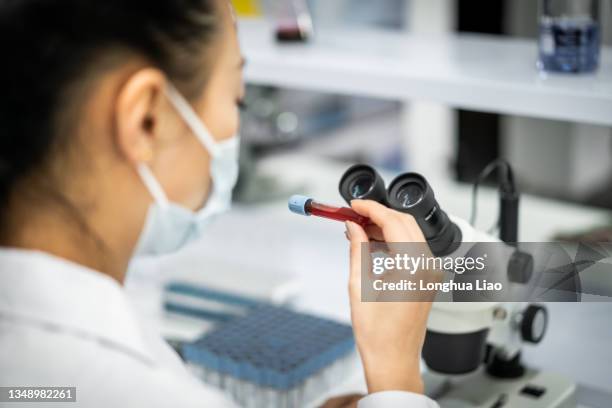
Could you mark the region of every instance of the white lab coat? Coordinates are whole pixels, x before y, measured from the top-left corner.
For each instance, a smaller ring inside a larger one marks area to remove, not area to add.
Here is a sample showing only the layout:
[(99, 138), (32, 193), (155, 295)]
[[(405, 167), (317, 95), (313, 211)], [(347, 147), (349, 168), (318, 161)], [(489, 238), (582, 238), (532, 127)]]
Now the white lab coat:
[[(157, 333), (148, 333), (139, 323), (127, 299), (123, 289), (115, 280), (101, 273), (41, 252), (7, 249), (0, 249), (0, 386), (75, 386), (77, 403), (65, 403), (66, 407), (147, 407), (202, 407), (227, 408), (236, 406), (216, 389), (204, 385), (190, 374), (176, 354)], [(370, 395), (359, 402), (360, 408), (397, 407), (434, 408), (438, 405), (424, 396), (405, 392), (384, 392)], [(62, 404), (52, 403), (56, 408)]]

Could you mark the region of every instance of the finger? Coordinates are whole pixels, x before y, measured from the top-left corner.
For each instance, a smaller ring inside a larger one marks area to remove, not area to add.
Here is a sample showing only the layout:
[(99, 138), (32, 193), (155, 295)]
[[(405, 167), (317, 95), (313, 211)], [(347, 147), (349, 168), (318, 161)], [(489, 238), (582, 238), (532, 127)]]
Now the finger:
[(384, 241), (384, 235), (381, 229), (381, 228), (374, 224), (370, 224), (364, 227), (364, 229), (366, 233), (371, 240), (380, 241)]
[(412, 215), (408, 214), (400, 213), (400, 221), (404, 226), (408, 230), (412, 233), (414, 241), (420, 242), (424, 242), (425, 240), (423, 233), (416, 220)]
[(396, 217), (395, 212), (383, 205), (375, 201), (369, 200), (351, 200), (351, 206), (354, 211), (363, 216), (367, 217), (376, 225), (382, 228), (386, 225), (394, 222)]
[(413, 217), (408, 214), (401, 213), (388, 208), (381, 204), (370, 200), (353, 200), (351, 204), (355, 212), (370, 218), (374, 225), (379, 227), (386, 242), (419, 242), (423, 240), (421, 231)]
[(362, 246), (367, 244), (369, 241), (368, 237), (362, 227), (353, 222), (347, 221), (346, 224), (347, 233), (350, 241), (350, 270), (349, 283), (351, 290), (354, 293), (360, 293), (362, 257)]
[(332, 398), (331, 398), (323, 405), (319, 408), (348, 408), (353, 406), (359, 399), (363, 398), (363, 395), (357, 394), (352, 394), (348, 395), (344, 395)]

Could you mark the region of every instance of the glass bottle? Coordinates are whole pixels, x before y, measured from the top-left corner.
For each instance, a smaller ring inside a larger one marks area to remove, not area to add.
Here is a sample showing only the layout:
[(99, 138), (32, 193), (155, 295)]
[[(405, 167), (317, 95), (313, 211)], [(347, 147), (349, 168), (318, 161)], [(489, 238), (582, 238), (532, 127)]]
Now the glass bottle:
[(599, 0), (540, 0), (540, 17), (539, 22), (540, 28), (538, 68), (547, 72), (580, 73), (587, 73), (596, 71), (599, 64), (601, 41), (599, 13), (600, 9)]

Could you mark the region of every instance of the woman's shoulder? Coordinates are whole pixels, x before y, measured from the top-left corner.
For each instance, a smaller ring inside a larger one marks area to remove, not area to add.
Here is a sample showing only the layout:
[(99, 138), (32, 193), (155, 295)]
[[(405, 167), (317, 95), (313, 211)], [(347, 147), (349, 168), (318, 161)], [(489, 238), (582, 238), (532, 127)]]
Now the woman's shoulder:
[(130, 350), (122, 350), (102, 343), (94, 339), (80, 339), (63, 331), (55, 331), (49, 328), (41, 330), (36, 326), (0, 318), (0, 384), (9, 384), (17, 386), (49, 386), (76, 387), (77, 406), (96, 407), (128, 406), (133, 407), (163, 407), (176, 406), (185, 407), (198, 406), (233, 407), (231, 401), (218, 391), (208, 387), (186, 373), (182, 375), (176, 371), (133, 354)]

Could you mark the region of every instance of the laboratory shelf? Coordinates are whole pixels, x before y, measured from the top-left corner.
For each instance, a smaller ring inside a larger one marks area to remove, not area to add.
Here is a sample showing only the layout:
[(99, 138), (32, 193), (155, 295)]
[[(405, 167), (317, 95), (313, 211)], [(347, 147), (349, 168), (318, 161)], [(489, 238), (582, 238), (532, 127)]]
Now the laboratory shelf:
[(313, 41), (306, 44), (279, 44), (274, 40), (270, 26), (265, 20), (240, 20), (240, 41), (248, 63), (245, 73), (247, 83), (411, 101), (433, 101), (464, 109), (604, 125), (612, 125), (612, 47), (604, 47), (599, 73), (592, 75), (541, 75), (535, 67), (537, 48), (535, 41), (495, 36), (467, 35), (416, 36), (396, 31), (376, 29), (320, 29)]

